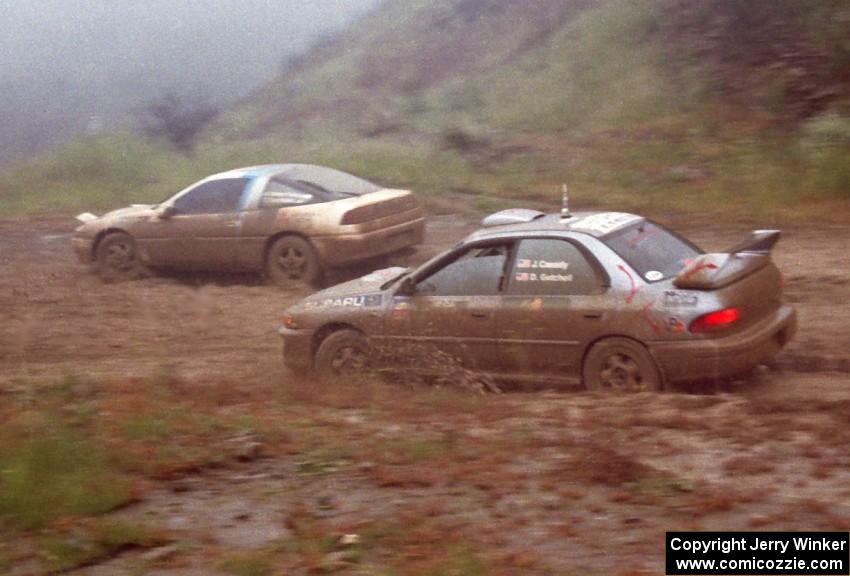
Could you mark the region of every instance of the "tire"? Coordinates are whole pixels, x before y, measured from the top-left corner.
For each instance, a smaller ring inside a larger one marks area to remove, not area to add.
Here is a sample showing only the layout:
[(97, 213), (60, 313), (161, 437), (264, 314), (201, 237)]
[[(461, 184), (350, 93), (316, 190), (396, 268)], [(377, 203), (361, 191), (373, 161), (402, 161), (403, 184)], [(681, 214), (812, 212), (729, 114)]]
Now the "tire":
[(636, 341), (620, 337), (612, 337), (598, 342), (592, 346), (585, 358), (582, 369), (582, 380), (587, 389), (593, 391), (634, 393), (644, 391), (660, 391), (663, 387), (661, 375), (655, 362), (645, 347)]
[(111, 282), (136, 279), (145, 276), (148, 270), (141, 261), (136, 248), (136, 244), (132, 236), (123, 232), (113, 232), (105, 236), (97, 245), (95, 257), (95, 264), (98, 275), (106, 282)]
[(319, 380), (324, 383), (333, 383), (346, 380), (356, 376), (365, 374), (369, 368), (369, 360), (370, 350), (367, 338), (360, 332), (349, 329), (343, 329), (332, 333), (322, 341), (317, 351), (315, 359), (315, 371)]
[(315, 252), (309, 242), (299, 236), (284, 236), (273, 243), (267, 254), (266, 261), (266, 273), (271, 282), (280, 286), (290, 286), (295, 283), (317, 284), (322, 277), (322, 270)]

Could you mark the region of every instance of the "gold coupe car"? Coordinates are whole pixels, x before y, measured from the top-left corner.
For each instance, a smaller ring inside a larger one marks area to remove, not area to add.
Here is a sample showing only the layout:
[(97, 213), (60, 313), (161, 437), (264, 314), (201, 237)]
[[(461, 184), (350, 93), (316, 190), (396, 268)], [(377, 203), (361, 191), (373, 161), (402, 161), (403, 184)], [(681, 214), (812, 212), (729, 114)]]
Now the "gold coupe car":
[(209, 176), (156, 205), (135, 205), (110, 212), (100, 217), (87, 213), (76, 216), (83, 224), (76, 229), (72, 244), (81, 261), (92, 264), (105, 280), (133, 279), (151, 268), (253, 271), (263, 272), (273, 282), (284, 285), (293, 282), (314, 283), (320, 279), (325, 269), (392, 253), (420, 243), (423, 237), (424, 217), (416, 198), (410, 191), (388, 189), (335, 169), (305, 164), (278, 164), (243, 168)]

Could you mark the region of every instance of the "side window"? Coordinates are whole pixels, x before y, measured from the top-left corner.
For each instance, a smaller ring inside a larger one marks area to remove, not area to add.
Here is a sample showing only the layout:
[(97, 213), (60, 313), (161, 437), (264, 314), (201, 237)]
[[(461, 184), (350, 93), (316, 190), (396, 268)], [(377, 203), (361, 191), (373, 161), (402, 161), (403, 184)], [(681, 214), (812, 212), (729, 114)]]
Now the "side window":
[(210, 181), (200, 184), (174, 201), (174, 207), (178, 214), (218, 214), (238, 211), (242, 194), (248, 182), (247, 178), (230, 178)]
[(499, 293), (502, 282), (506, 262), (509, 252), (509, 244), (470, 249), (458, 258), (419, 282), (416, 287), (417, 294), (433, 296), (461, 296), (494, 295)]
[(603, 289), (603, 283), (599, 273), (576, 246), (568, 241), (555, 239), (528, 239), (522, 241), (519, 245), (511, 273), (507, 293), (522, 295), (574, 295), (600, 293)]
[(263, 192), (260, 203), (260, 208), (275, 208), (308, 204), (314, 202), (316, 198), (313, 193), (278, 179), (271, 179)]

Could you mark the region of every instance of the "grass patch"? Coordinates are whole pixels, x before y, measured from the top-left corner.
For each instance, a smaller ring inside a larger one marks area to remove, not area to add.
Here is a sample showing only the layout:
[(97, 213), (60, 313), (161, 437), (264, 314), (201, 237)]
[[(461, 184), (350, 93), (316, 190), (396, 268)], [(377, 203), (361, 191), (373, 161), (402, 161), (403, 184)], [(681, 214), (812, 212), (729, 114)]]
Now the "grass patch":
[(218, 569), (228, 574), (235, 576), (268, 576), (273, 573), (273, 566), (264, 554), (256, 553), (258, 554), (246, 554), (232, 555), (218, 563)]
[(97, 521), (88, 526), (74, 529), (67, 533), (52, 531), (40, 537), (38, 543), (39, 552), (48, 570), (52, 572), (64, 571), (101, 561), (129, 548), (148, 548), (160, 545), (167, 541), (162, 532), (147, 525), (120, 521)]
[(42, 529), (63, 518), (79, 518), (101, 515), (134, 499), (134, 475), (166, 478), (240, 456), (240, 438), (229, 441), (236, 430), (242, 431), (246, 442), (256, 442), (254, 435), (245, 436), (239, 412), (220, 416), (218, 406), (203, 406), (204, 397), (183, 396), (174, 383), (163, 383), (157, 379), (101, 384), (71, 376), (45, 384), (31, 383), (0, 408), (0, 418), (5, 422), (0, 431), (0, 522), (15, 530)]
[(31, 429), (18, 429), (16, 435), (23, 440), (9, 447), (8, 431), (4, 434), (6, 447), (0, 454), (0, 516), (6, 523), (21, 529), (41, 528), (62, 516), (80, 516), (102, 514), (131, 500), (131, 483), (128, 477), (116, 469), (109, 453), (79, 432), (61, 424), (52, 424), (46, 419), (37, 419)]

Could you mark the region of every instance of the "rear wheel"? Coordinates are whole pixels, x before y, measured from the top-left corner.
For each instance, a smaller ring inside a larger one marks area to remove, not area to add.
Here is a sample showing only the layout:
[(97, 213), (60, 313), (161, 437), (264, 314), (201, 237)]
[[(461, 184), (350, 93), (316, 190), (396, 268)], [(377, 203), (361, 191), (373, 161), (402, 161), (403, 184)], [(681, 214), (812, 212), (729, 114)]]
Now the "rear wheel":
[(315, 370), (320, 381), (327, 383), (332, 383), (366, 373), (369, 367), (369, 346), (367, 338), (360, 332), (349, 329), (344, 329), (332, 333), (320, 344), (315, 359)]
[(108, 282), (134, 279), (144, 276), (146, 268), (140, 259), (134, 239), (128, 234), (121, 232), (115, 232), (109, 234), (100, 241), (96, 250), (96, 269), (101, 278)]
[(659, 391), (662, 387), (661, 375), (653, 359), (646, 348), (638, 342), (626, 338), (616, 337), (603, 340), (593, 345), (585, 359), (582, 371), (583, 382), (586, 388), (593, 391), (635, 392), (648, 391)]
[(321, 276), (322, 270), (315, 252), (309, 242), (299, 236), (285, 236), (275, 241), (268, 252), (266, 262), (266, 272), (270, 280), (277, 285), (286, 286), (296, 283), (316, 284)]

